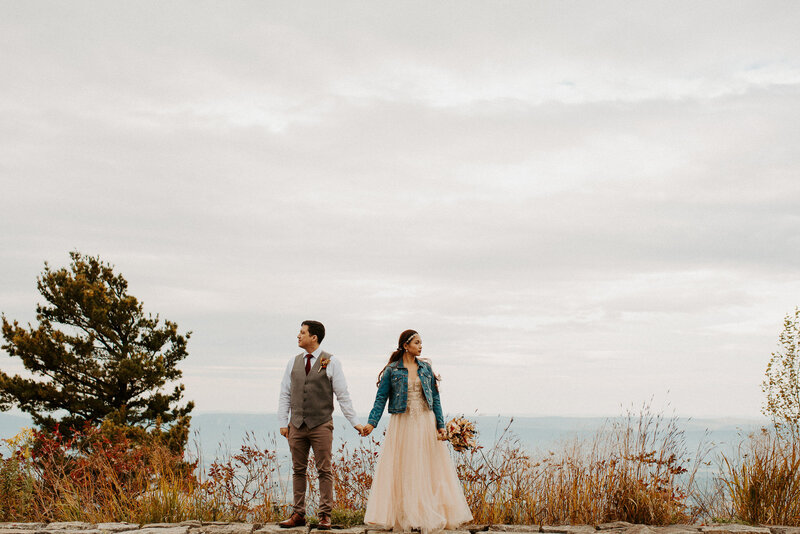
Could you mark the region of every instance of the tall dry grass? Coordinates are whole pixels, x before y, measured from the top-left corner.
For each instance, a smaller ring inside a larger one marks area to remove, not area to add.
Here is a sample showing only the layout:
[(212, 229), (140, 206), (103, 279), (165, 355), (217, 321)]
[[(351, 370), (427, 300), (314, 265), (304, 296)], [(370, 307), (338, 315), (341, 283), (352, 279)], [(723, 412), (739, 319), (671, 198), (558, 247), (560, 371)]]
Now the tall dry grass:
[(589, 440), (573, 440), (558, 451), (551, 451), (532, 458), (506, 428), (497, 441), (489, 450), (477, 449), (455, 457), (457, 469), (476, 522), (486, 523), (565, 524), (596, 524), (609, 521), (620, 520), (636, 523), (663, 524), (692, 521), (702, 512), (690, 503), (696, 490), (694, 482), (697, 471), (707, 453), (706, 447), (691, 454), (686, 449), (684, 436), (675, 419), (668, 419), (650, 412), (645, 406), (639, 415), (630, 414), (622, 421), (610, 422)]
[(800, 526), (800, 444), (796, 435), (782, 432), (775, 428), (764, 428), (759, 432), (750, 434), (738, 447), (735, 453), (721, 456), (718, 490), (712, 503), (712, 514), (717, 517), (729, 518), (752, 524), (763, 524)]

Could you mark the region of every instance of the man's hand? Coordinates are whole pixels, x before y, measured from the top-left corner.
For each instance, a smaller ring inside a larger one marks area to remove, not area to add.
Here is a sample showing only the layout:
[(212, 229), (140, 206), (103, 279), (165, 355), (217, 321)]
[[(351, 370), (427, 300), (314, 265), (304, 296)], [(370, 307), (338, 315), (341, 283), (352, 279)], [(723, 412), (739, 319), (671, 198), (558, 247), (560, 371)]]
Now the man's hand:
[(370, 424), (364, 425), (361, 434), (364, 437), (368, 436), (373, 430), (375, 428)]
[(289, 430), (288, 427), (281, 427), (279, 431), (282, 436), (288, 439)]
[(448, 439), (446, 430), (442, 428), (440, 429), (438, 429), (438, 439), (442, 441), (446, 441)]
[(363, 435), (363, 425), (359, 425), (361, 424), (354, 426), (355, 430), (360, 434), (358, 435)]

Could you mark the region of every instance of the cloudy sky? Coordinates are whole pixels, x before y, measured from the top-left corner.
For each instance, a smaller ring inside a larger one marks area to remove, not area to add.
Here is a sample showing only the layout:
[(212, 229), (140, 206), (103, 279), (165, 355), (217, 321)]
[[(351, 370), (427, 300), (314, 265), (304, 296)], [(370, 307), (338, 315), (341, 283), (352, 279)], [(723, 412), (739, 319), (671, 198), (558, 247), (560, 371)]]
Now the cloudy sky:
[[(800, 304), (800, 7), (796, 2), (456, 2), (4, 2), (0, 4), (0, 224), (0, 310), (9, 318), (32, 322), (43, 263), (64, 267), (71, 249), (102, 257), (123, 274), (146, 309), (193, 331), (183, 380), (199, 411), (274, 412), (282, 369), (297, 349), (295, 335), (303, 318), (320, 319), (329, 329), (323, 347), (342, 359), (358, 412), (368, 412), (375, 392), (374, 380), (404, 328), (417, 328), (442, 382), (443, 406), (452, 414), (613, 415), (653, 397), (655, 407), (693, 416), (758, 416), (763, 397), (759, 386), (786, 314)], [(2, 370), (18, 373), (20, 364), (0, 354)]]

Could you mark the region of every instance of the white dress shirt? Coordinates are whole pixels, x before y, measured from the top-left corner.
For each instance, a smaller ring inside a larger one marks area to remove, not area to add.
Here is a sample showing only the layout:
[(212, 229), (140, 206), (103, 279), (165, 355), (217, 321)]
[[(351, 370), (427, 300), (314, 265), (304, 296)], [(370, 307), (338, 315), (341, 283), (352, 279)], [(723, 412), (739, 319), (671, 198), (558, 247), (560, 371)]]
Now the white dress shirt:
[[(337, 358), (332, 356), (326, 368), (326, 372), (341, 410), (346, 419), (354, 427), (360, 424), (352, 403), (347, 387), (347, 383), (342, 369), (342, 365)], [(281, 428), (288, 427), (290, 408), (291, 382), (291, 373), (296, 357), (292, 357), (287, 364), (280, 388), (278, 412), (278, 421)], [(311, 365), (313, 367), (322, 350), (320, 346), (312, 352)]]

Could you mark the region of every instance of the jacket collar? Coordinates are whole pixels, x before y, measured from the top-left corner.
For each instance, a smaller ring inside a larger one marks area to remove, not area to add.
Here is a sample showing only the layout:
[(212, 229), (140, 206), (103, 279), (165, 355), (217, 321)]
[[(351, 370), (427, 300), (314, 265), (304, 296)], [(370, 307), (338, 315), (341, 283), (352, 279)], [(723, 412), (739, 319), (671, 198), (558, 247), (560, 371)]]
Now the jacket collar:
[[(397, 364), (397, 368), (400, 369), (405, 369), (405, 366), (403, 362), (403, 358), (401, 358), (396, 362)], [(421, 368), (421, 362), (418, 358), (414, 358), (418, 366), (418, 370), (420, 366)]]

